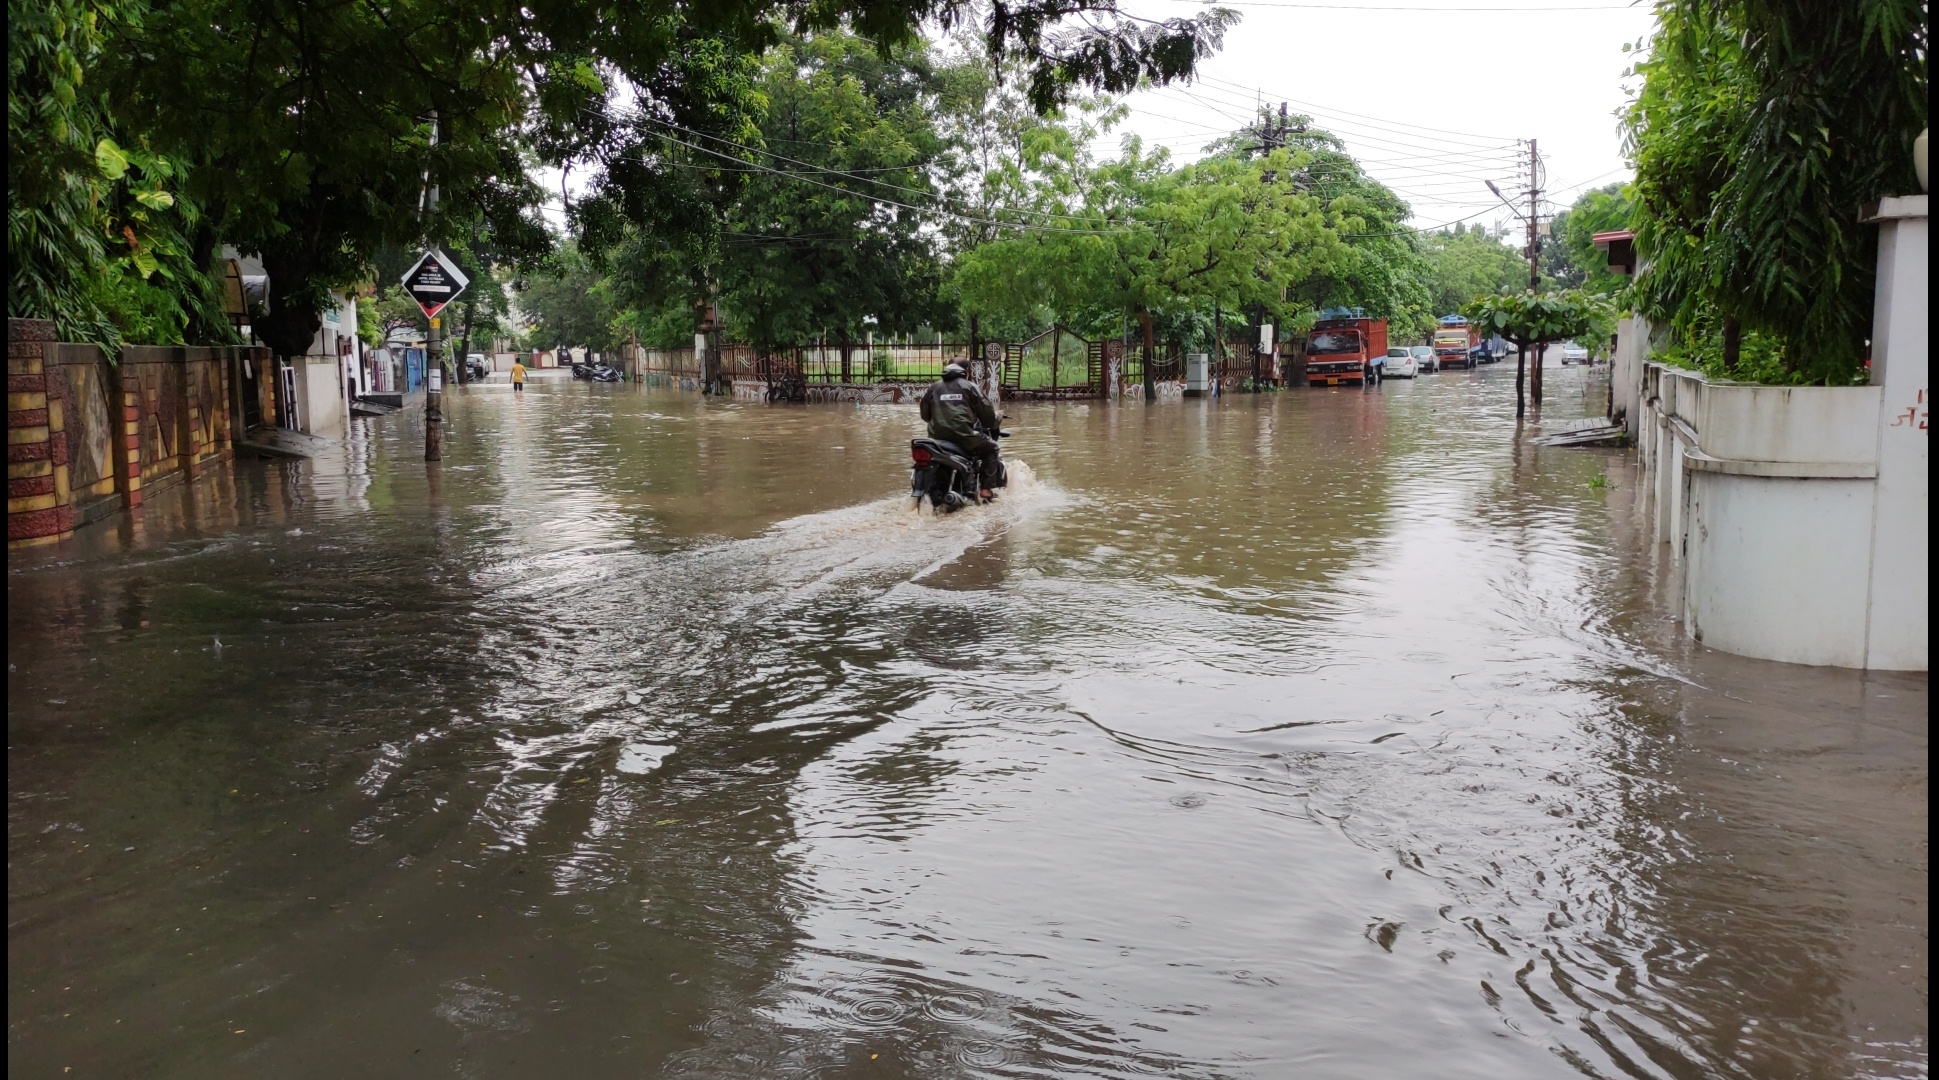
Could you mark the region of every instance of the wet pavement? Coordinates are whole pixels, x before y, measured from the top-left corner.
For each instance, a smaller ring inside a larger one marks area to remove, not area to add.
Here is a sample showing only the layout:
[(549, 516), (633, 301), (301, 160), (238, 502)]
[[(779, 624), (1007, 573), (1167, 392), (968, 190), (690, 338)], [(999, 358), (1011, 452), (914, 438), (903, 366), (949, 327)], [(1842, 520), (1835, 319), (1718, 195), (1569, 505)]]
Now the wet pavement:
[[(443, 466), (426, 470), (415, 414), (360, 422), (340, 457), (312, 463), (259, 462), (157, 499), (139, 525), (97, 525), (63, 548), (8, 559), (9, 1070), (16, 1076), (1763, 1077), (1927, 1074), (1927, 679), (1748, 662), (1688, 644), (1668, 616), (1668, 560), (1643, 541), (1624, 452), (1529, 448), (1514, 439), (1511, 371), (1485, 370), (1351, 389), (1161, 405), (1011, 405), (1013, 489), (998, 506), (936, 519), (900, 498), (913, 408), (729, 404), (621, 386), (474, 387), (451, 395)], [(1600, 411), (1602, 385), (1577, 369), (1550, 372), (1549, 420)]]

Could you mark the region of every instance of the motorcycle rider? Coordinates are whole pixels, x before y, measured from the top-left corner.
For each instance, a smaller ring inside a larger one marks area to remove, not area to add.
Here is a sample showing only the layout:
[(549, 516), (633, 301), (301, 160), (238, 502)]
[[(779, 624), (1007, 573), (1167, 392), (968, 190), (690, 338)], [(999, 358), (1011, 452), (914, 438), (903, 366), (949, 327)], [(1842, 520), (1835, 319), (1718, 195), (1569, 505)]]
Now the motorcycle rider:
[(943, 368), (942, 378), (925, 392), (919, 402), (920, 416), (927, 422), (929, 437), (954, 444), (977, 463), (979, 494), (985, 502), (995, 497), (988, 481), (996, 474), (998, 450), (996, 437), (1000, 430), (997, 413), (978, 387), (969, 380), (967, 370), (959, 363), (951, 362)]

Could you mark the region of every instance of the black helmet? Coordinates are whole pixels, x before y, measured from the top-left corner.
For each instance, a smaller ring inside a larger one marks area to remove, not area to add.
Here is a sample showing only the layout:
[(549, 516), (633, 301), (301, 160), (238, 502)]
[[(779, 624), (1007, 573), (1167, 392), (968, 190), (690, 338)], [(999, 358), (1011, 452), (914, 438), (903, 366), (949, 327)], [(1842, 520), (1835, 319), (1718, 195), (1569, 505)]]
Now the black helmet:
[(943, 368), (942, 375), (944, 379), (961, 378), (967, 377), (967, 371), (963, 365), (952, 361)]

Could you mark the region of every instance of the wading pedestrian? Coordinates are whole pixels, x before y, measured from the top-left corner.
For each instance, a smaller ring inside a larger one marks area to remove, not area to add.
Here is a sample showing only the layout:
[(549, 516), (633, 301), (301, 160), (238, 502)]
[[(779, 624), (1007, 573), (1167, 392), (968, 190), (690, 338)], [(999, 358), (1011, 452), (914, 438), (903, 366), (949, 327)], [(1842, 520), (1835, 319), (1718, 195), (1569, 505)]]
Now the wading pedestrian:
[(511, 381), (515, 394), (522, 394), (523, 389), (526, 378), (526, 370), (519, 358), (515, 357), (510, 374)]

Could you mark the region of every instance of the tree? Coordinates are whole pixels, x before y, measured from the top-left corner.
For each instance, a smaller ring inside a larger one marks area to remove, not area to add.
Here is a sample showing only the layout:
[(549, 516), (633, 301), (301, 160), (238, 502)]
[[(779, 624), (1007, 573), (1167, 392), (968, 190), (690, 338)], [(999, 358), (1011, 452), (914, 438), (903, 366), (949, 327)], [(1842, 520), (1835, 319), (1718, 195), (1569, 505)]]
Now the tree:
[(932, 119), (937, 85), (925, 50), (914, 46), (889, 59), (853, 35), (830, 33), (783, 43), (766, 57), (758, 90), (767, 103), (759, 132), (769, 170), (751, 175), (728, 217), (720, 264), (723, 310), (740, 335), (761, 348), (830, 334), (844, 341), (858, 340), (869, 325), (884, 333), (906, 333), (941, 319), (941, 235), (929, 222), (942, 204), (927, 171), (943, 146)]
[(620, 313), (602, 276), (576, 244), (565, 243), (526, 279), (525, 289), (518, 295), (518, 305), (530, 321), (529, 339), (535, 348), (583, 346), (601, 352), (612, 349), (619, 338), (614, 324)]
[(1366, 174), (1338, 137), (1304, 114), (1276, 117), (1263, 110), (1256, 124), (1214, 144), (1212, 151), (1232, 154), (1248, 160), (1267, 152), (1268, 147), (1282, 145), (1305, 161), (1292, 173), (1295, 188), (1319, 195), (1329, 206), (1350, 207), (1361, 223), (1358, 231), (1341, 234), (1348, 243), (1342, 258), (1316, 263), (1306, 276), (1289, 284), (1287, 300), (1293, 311), (1304, 312), (1327, 307), (1352, 307), (1389, 320), (1392, 331), (1403, 339), (1428, 333), (1434, 322), (1431, 292), (1426, 286), (1428, 271), (1418, 233), (1405, 226), (1411, 209), (1395, 192)]
[[(1517, 420), (1523, 419), (1526, 409), (1530, 349), (1540, 351), (1552, 342), (1571, 339), (1604, 340), (1615, 316), (1608, 299), (1576, 290), (1553, 293), (1528, 292), (1479, 296), (1464, 307), (1463, 313), (1486, 332), (1498, 334), (1516, 343), (1518, 351), (1517, 380)], [(1532, 396), (1537, 407), (1541, 404), (1541, 379), (1538, 357)]]
[[(404, 339), (401, 335), (406, 331), (418, 331), (428, 333), (428, 323), (416, 301), (399, 284), (391, 284), (381, 288), (376, 295), (359, 305), (359, 330), (368, 344), (379, 347)], [(366, 326), (366, 312), (369, 320)]]
[(9, 315), (53, 319), (61, 337), (113, 346), (125, 338), (163, 343), (180, 341), (191, 322), (225, 326), (212, 280), (189, 259), (182, 233), (198, 221), (197, 207), (180, 194), (181, 165), (118, 130), (97, 78), (118, 29), (139, 23), (143, 6), (109, 0), (49, 0), (40, 4), (9, 1)]
[[(737, 64), (774, 44), (783, 24), (800, 34), (850, 25), (886, 50), (916, 45), (925, 25), (951, 29), (982, 18), (980, 10), (953, 0), (801, 4), (754, 0), (695, 6), (648, 4), (590, 7), (571, 0), (530, 0), (512, 7), (486, 0), (393, 0), (385, 4), (316, 5), (298, 0), (185, 0), (167, 5), (125, 5), (145, 17), (115, 22), (93, 55), (124, 146), (137, 146), (186, 166), (184, 190), (204, 214), (186, 234), (189, 262), (206, 274), (220, 242), (260, 255), (272, 279), (271, 312), (254, 325), (280, 354), (307, 348), (325, 290), (359, 279), (374, 252), (385, 245), (448, 241), (477, 217), (487, 220), (500, 252), (530, 262), (550, 244), (533, 211), (541, 196), (526, 177), (527, 154), (544, 164), (585, 166), (602, 192), (574, 220), (604, 247), (616, 208), (667, 209), (658, 176), (634, 151), (642, 138), (679, 128), (706, 131), (715, 112), (734, 113)], [(1189, 18), (1149, 22), (1088, 10), (1074, 26), (1061, 0), (995, 3), (979, 27), (993, 54), (1022, 65), (1036, 107), (1047, 108), (1083, 85), (1125, 91), (1145, 79), (1163, 83), (1187, 77), (1234, 18), (1217, 8)], [(108, 1), (59, 0), (77, 19), (52, 18), (49, 26), (89, 26)], [(426, 217), (419, 202), (427, 177), (441, 189), (444, 214)], [(19, 44), (33, 7), (10, 4), (10, 37)], [(18, 63), (23, 50), (10, 47), (10, 70), (48, 72), (46, 64)], [(645, 228), (661, 219), (643, 212), (631, 224)], [(58, 229), (34, 234), (57, 244)]]
[(1570, 208), (1556, 215), (1551, 228), (1556, 242), (1543, 245), (1541, 268), (1562, 287), (1583, 289), (1612, 296), (1628, 285), (1628, 279), (1609, 270), (1606, 256), (1594, 246), (1595, 233), (1625, 230), (1631, 228), (1631, 205), (1624, 192), (1625, 184), (1617, 183), (1582, 193)]
[(1298, 175), (1311, 156), (1281, 149), (1259, 158), (1220, 154), (1175, 170), (1163, 150), (1148, 152), (1132, 137), (1118, 159), (1095, 165), (1083, 143), (1058, 147), (1037, 165), (1046, 177), (1038, 206), (1059, 208), (1055, 216), (963, 254), (957, 260), (957, 287), (967, 309), (1019, 317), (1041, 308), (1060, 313), (1091, 311), (1112, 323), (1128, 315), (1138, 321), (1147, 351), (1154, 345), (1155, 322), (1169, 312), (1209, 308), (1284, 310), (1293, 284), (1318, 278), (1355, 257), (1341, 236), (1364, 232), (1364, 201), (1350, 194), (1330, 200), (1305, 188)]
[(1521, 255), (1478, 225), (1469, 230), (1458, 224), (1451, 229), (1427, 234), (1422, 237), (1422, 248), (1427, 267), (1426, 283), (1430, 293), (1431, 310), (1438, 315), (1455, 313), (1480, 296), (1516, 292), (1526, 288), (1526, 264)]
[(1659, 30), (1634, 70), (1644, 81), (1625, 118), (1637, 176), (1634, 189), (1638, 254), (1646, 265), (1636, 284), (1641, 309), (1689, 345), (1717, 336), (1724, 370), (1734, 370), (1745, 333), (1768, 333), (1782, 344), (1784, 366), (1794, 381), (1839, 382), (1861, 377), (1873, 302), (1876, 230), (1858, 219), (1863, 203), (1914, 189), (1911, 141), (1926, 125), (1928, 23), (1921, 0), (1869, 0), (1835, 5), (1794, 0), (1671, 0), (1659, 6)]

